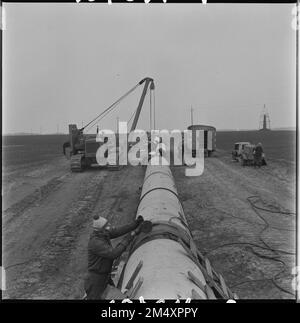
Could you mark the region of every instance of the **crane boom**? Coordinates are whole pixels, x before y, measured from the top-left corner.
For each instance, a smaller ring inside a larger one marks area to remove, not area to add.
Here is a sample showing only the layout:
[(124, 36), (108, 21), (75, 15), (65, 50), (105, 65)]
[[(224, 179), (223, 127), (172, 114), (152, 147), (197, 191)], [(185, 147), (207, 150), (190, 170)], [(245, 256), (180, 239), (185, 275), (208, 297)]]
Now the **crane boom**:
[(143, 84), (145, 82), (144, 88), (138, 106), (133, 123), (131, 127), (131, 131), (134, 131), (137, 125), (137, 124), (140, 114), (147, 92), (149, 85), (151, 90), (154, 90), (154, 80), (151, 78), (148, 77), (140, 81), (139, 85)]
[[(124, 99), (131, 93), (140, 85), (144, 84), (143, 91), (137, 108), (135, 114), (133, 123), (131, 127), (131, 131), (134, 131), (137, 125), (141, 111), (149, 85), (150, 87), (150, 91), (155, 90), (154, 81), (152, 78), (147, 77), (142, 80), (110, 106), (102, 112), (85, 126), (80, 129), (74, 124), (69, 125), (69, 134), (70, 138), (69, 141), (64, 143), (63, 147), (63, 151), (66, 156), (70, 159), (72, 172), (80, 172), (93, 164), (97, 163), (96, 155), (99, 147), (99, 144), (96, 139), (96, 135), (83, 134), (84, 129), (92, 125), (94, 125), (97, 120), (101, 119), (114, 110), (120, 102)], [(68, 147), (69, 153), (65, 153)]]

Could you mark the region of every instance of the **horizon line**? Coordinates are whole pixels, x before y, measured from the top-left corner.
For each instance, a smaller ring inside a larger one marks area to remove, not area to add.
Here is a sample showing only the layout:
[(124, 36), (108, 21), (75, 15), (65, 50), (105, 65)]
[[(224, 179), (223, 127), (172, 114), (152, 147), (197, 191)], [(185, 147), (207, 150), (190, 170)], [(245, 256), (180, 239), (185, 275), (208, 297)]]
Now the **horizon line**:
[[(21, 132), (10, 132), (12, 133), (6, 133), (1, 135), (4, 136), (23, 135), (29, 136), (32, 135), (42, 135), (40, 136), (47, 135), (69, 135), (69, 133), (57, 133), (53, 132), (45, 133), (41, 133)], [(231, 132), (250, 131), (260, 131), (260, 129), (234, 129), (231, 128), (227, 129), (216, 129), (217, 132), (228, 132), (233, 131)], [(273, 128), (267, 131), (282, 131), (286, 130), (295, 131), (297, 130), (297, 126), (295, 127), (279, 127)], [(93, 134), (91, 133), (86, 133), (89, 134)], [(165, 129), (161, 129), (159, 130), (163, 130)]]

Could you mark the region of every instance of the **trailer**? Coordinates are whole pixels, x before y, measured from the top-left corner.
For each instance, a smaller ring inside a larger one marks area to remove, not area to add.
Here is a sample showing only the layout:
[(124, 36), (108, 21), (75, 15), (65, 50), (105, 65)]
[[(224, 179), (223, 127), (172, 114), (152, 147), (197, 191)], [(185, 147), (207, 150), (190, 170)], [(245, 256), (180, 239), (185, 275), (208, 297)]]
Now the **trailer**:
[(192, 130), (193, 135), (192, 144), (192, 151), (193, 157), (195, 157), (196, 147), (195, 148), (196, 142), (196, 132), (197, 130), (204, 131), (204, 151), (205, 157), (210, 157), (215, 150), (216, 152), (216, 128), (211, 126), (205, 125), (192, 125), (188, 127), (188, 130)]

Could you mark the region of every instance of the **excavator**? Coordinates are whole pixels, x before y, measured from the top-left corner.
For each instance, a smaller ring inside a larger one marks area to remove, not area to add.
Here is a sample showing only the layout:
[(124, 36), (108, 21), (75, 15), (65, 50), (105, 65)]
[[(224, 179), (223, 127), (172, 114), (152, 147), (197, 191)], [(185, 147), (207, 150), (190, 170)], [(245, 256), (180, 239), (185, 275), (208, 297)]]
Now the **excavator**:
[(131, 128), (131, 132), (135, 130), (137, 125), (144, 101), (149, 88), (150, 88), (150, 98), (154, 95), (153, 91), (155, 90), (154, 79), (147, 77), (142, 80), (110, 106), (101, 113), (82, 128), (78, 129), (75, 124), (69, 124), (69, 140), (63, 144), (63, 151), (65, 156), (70, 159), (71, 172), (81, 172), (97, 163), (96, 156), (97, 151), (103, 143), (97, 142), (96, 139), (97, 134), (84, 134), (84, 130), (91, 126), (95, 125), (96, 122), (103, 118), (117, 107), (119, 103), (140, 86), (144, 84), (144, 87), (136, 110), (134, 115), (134, 119)]

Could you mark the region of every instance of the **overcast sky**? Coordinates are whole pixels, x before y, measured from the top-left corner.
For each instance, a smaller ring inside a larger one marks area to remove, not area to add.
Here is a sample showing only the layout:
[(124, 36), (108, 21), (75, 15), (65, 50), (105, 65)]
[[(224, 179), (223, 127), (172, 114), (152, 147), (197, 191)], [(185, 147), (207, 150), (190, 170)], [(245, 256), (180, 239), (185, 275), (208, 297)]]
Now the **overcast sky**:
[[(270, 115), (272, 127), (295, 127), (295, 32), (291, 27), (293, 5), (231, 4), (134, 4), (49, 4), (12, 4), (4, 3), (6, 26), (3, 36), (3, 133), (20, 132), (35, 132), (52, 133), (57, 131), (66, 132), (68, 123), (84, 124), (88, 122), (146, 76), (154, 78), (156, 86), (156, 124), (159, 129), (184, 129), (191, 123), (190, 106), (194, 107), (194, 123), (208, 124), (221, 129), (258, 129), (262, 105), (266, 104)], [(117, 116), (123, 121), (128, 120), (136, 109), (141, 92), (141, 88), (119, 106), (117, 111), (99, 123), (101, 128), (115, 129)], [(147, 97), (138, 127), (147, 130), (149, 126), (149, 98)]]

